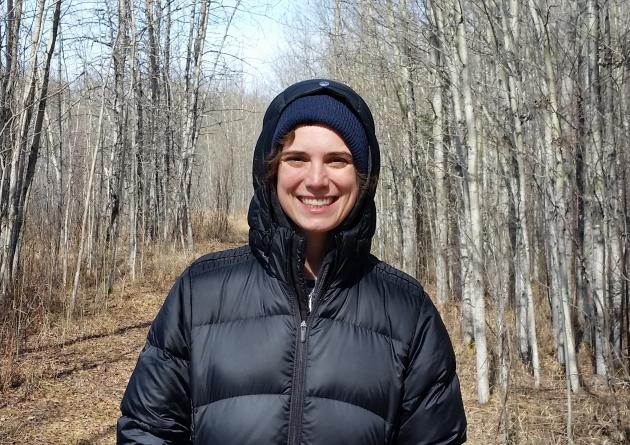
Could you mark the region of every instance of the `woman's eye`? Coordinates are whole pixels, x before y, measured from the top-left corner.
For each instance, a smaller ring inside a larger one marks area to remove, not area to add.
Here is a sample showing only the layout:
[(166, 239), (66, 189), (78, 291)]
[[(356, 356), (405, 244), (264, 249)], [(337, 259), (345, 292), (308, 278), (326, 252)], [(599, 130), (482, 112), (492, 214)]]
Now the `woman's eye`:
[(343, 158), (336, 158), (329, 161), (329, 165), (335, 168), (342, 168), (352, 163), (349, 159)]
[(298, 157), (288, 157), (283, 159), (283, 163), (284, 162), (293, 167), (298, 167), (302, 166), (305, 162), (306, 161), (302, 158)]

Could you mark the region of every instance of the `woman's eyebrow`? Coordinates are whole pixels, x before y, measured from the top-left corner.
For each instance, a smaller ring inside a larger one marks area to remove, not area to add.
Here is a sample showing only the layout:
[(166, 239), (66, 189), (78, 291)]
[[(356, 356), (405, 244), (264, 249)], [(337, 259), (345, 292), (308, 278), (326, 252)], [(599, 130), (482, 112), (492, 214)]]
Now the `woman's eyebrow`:
[(283, 150), (281, 154), (281, 157), (283, 157), (295, 155), (306, 155), (306, 151), (297, 149), (291, 149), (289, 150)]
[(345, 151), (334, 151), (336, 152), (332, 152), (326, 153), (326, 156), (341, 156), (345, 157), (352, 158), (352, 154)]
[[(348, 152), (344, 151), (333, 151), (324, 153), (324, 157), (337, 157), (344, 156), (342, 157), (352, 158), (352, 154)], [(301, 154), (306, 155), (308, 154), (308, 151), (297, 148), (293, 149), (287, 149), (283, 150), (281, 156)]]

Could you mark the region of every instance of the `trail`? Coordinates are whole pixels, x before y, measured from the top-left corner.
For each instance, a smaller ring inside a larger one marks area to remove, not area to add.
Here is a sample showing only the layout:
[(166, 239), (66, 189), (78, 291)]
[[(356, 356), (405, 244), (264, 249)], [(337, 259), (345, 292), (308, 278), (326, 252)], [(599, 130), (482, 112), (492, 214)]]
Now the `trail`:
[(132, 288), (113, 296), (105, 310), (84, 318), (83, 325), (88, 332), (36, 346), (24, 353), (17, 364), (20, 371), (19, 376), (13, 383), (14, 388), (0, 398), (0, 444), (115, 444), (115, 423), (118, 416), (118, 407), (127, 381), (135, 365), (139, 353), (144, 344), (148, 328), (164, 299), (169, 284), (161, 283), (154, 289), (146, 289), (140, 292)]
[(9, 389), (0, 394), (0, 445), (17, 444), (50, 444), (55, 445), (116, 444), (116, 423), (121, 399), (140, 352), (144, 345), (149, 327), (176, 278), (193, 259), (205, 253), (234, 247), (245, 242), (246, 231), (240, 228), (233, 244), (212, 242), (198, 245), (196, 254), (186, 254), (161, 251), (147, 265), (144, 277), (133, 283), (121, 279), (109, 297), (96, 297), (85, 305), (85, 310), (69, 323), (60, 316), (37, 334), (29, 337), (17, 362), (7, 364), (4, 356), (0, 363), (4, 368), (10, 365), (15, 372)]

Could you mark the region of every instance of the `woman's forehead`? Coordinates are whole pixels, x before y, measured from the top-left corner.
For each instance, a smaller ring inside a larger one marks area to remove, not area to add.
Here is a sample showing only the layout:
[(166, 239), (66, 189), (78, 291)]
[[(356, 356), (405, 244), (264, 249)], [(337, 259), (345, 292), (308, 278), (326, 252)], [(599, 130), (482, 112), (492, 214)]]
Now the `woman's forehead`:
[(303, 125), (296, 128), (292, 131), (293, 135), (289, 143), (285, 144), (284, 148), (294, 147), (295, 148), (299, 147), (304, 149), (311, 148), (318, 148), (337, 149), (341, 151), (349, 151), (346, 141), (335, 131), (326, 126), (317, 124), (311, 125)]

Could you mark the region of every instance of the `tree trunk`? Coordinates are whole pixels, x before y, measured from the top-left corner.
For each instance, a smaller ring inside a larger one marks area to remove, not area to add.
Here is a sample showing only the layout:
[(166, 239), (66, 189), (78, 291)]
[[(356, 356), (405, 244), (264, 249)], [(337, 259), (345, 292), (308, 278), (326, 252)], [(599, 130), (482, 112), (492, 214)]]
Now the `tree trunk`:
[(545, 163), (548, 168), (546, 190), (546, 198), (549, 202), (545, 209), (552, 212), (547, 218), (549, 238), (550, 270), (554, 276), (553, 280), (557, 284), (558, 316), (563, 333), (564, 347), (563, 351), (567, 378), (573, 391), (577, 391), (579, 387), (575, 344), (573, 332), (572, 316), (570, 308), (569, 267), (570, 262), (567, 257), (567, 245), (570, 238), (569, 229), (567, 222), (567, 172), (564, 156), (560, 146), (562, 142), (562, 133), (558, 112), (557, 89), (553, 65), (551, 45), (548, 24), (541, 15), (541, 9), (534, 0), (530, 0), (529, 7), (537, 39), (543, 46), (543, 61), (545, 75), (542, 81), (542, 88), (548, 103), (543, 111), (544, 123), (544, 143)]
[(603, 376), (607, 375), (608, 342), (607, 338), (606, 315), (608, 308), (606, 290), (606, 255), (604, 211), (606, 190), (605, 189), (603, 157), (603, 127), (601, 101), (601, 82), (599, 70), (600, 21), (599, 16), (599, 4), (597, 0), (587, 0), (589, 37), (588, 42), (588, 61), (590, 82), (589, 95), (589, 114), (593, 119), (591, 127), (592, 140), (591, 147), (587, 148), (586, 171), (588, 188), (585, 201), (586, 206), (585, 219), (585, 237), (590, 250), (585, 252), (589, 285), (594, 309), (594, 351), (596, 367), (596, 373)]
[(519, 103), (523, 103), (517, 95), (522, 91), (520, 67), (517, 61), (521, 52), (517, 45), (519, 41), (519, 3), (515, 0), (503, 1), (500, 8), (501, 20), (502, 42), (496, 42), (497, 49), (503, 48), (505, 52), (501, 76), (504, 80), (505, 93), (504, 97), (505, 105), (511, 116), (510, 134), (506, 135), (511, 141), (512, 177), (511, 185), (514, 217), (514, 250), (513, 255), (515, 283), (514, 289), (517, 308), (517, 332), (519, 339), (519, 350), (522, 359), (531, 365), (535, 387), (540, 386), (540, 369), (530, 268), (529, 234), (527, 216), (529, 206), (526, 183), (527, 179), (523, 158), (526, 154), (521, 121), (523, 110), (519, 109)]
[[(0, 305), (11, 290), (19, 262), (20, 254), (19, 243), (28, 204), (28, 196), (39, 154), (42, 128), (48, 92), (48, 84), (51, 61), (54, 51), (60, 18), (61, 0), (56, 0), (52, 25), (41, 76), (41, 84), (38, 85), (38, 49), (40, 45), (45, 5), (45, 0), (39, 0), (34, 23), (31, 50), (31, 57), (26, 86), (21, 104), (22, 110), (18, 128), (19, 133), (13, 138), (7, 200), (8, 209), (6, 217), (0, 217), (0, 246), (2, 250), (0, 254)], [(32, 113), (36, 108), (36, 115), (31, 138), (29, 137), (32, 119)]]
[[(461, 195), (463, 199), (463, 210), (460, 214), (460, 238), (462, 277), (463, 319), (467, 318), (470, 309), (476, 354), (478, 401), (483, 404), (489, 401), (489, 366), (485, 326), (485, 304), (483, 274), (483, 258), (481, 209), (480, 200), (482, 177), (481, 153), (478, 146), (476, 121), (473, 109), (473, 102), (464, 17), (466, 16), (465, 3), (458, 1), (449, 4), (453, 12), (454, 42), (451, 46), (450, 57), (447, 61), (455, 121), (455, 143), (458, 148), (462, 178)], [(432, 2), (433, 10), (442, 47), (447, 48), (445, 29), (440, 8)], [(470, 341), (469, 325), (464, 321), (464, 341)]]
[[(86, 186), (83, 207), (83, 212), (81, 220), (81, 227), (75, 271), (72, 290), (69, 303), (67, 310), (68, 319), (72, 317), (76, 305), (79, 286), (79, 281), (86, 237), (86, 228), (88, 221), (90, 202), (96, 201), (92, 197), (92, 190), (98, 154), (101, 149), (103, 122), (105, 107), (105, 94), (107, 82), (104, 82), (102, 90), (102, 98), (100, 111), (98, 121), (98, 128), (93, 150), (92, 154), (92, 158), (88, 175), (88, 181)], [(91, 235), (89, 238), (92, 239)]]
[(457, 32), (457, 54), (461, 65), (462, 91), (466, 129), (466, 148), (468, 152), (468, 158), (467, 175), (465, 179), (468, 184), (469, 204), (469, 212), (466, 219), (470, 221), (470, 237), (473, 250), (471, 258), (471, 298), (473, 306), (473, 317), (476, 358), (478, 397), (479, 403), (483, 404), (489, 402), (489, 372), (485, 325), (485, 303), (483, 277), (483, 259), (481, 205), (480, 206), (482, 169), (481, 161), (482, 157), (478, 147), (476, 121), (473, 109), (473, 103), (466, 37), (464, 26), (465, 20), (464, 2), (455, 2), (458, 19)]
[[(441, 53), (442, 49), (439, 45), (439, 38), (434, 35), (431, 53), (431, 59), (435, 72), (433, 76), (434, 92), (431, 98), (431, 104), (433, 113), (432, 128), (432, 137), (434, 161), (435, 195), (435, 219), (432, 242), (435, 261), (435, 272), (438, 304), (444, 304), (449, 296), (448, 228), (447, 197), (446, 181), (447, 177), (446, 149), (447, 145), (444, 141), (444, 130), (443, 103), (442, 99), (444, 92), (442, 80), (443, 75), (442, 70)], [(435, 24), (435, 18), (432, 19)]]

